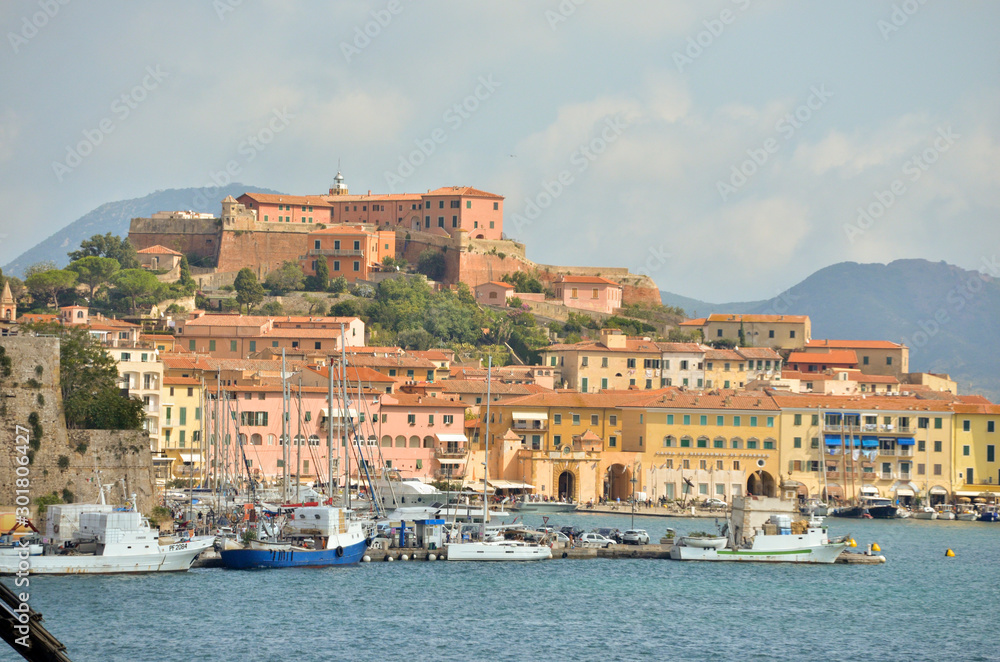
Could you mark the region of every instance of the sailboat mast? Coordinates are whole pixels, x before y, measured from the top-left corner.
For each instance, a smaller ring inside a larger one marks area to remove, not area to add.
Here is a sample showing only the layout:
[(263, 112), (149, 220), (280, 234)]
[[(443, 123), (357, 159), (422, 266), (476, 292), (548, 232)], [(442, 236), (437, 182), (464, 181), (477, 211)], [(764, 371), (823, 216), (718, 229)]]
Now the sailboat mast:
[(221, 368), (218, 369), (217, 376), (217, 386), (215, 408), (214, 433), (214, 457), (212, 470), (213, 484), (213, 491), (215, 495), (216, 507), (216, 513), (220, 513), (219, 492), (219, 481), (218, 477), (220, 454), (219, 448), (221, 440), (220, 424), (221, 408)]
[(485, 532), (489, 517), (487, 496), (488, 482), (489, 445), (490, 427), (491, 381), (492, 358), (491, 354), (488, 358), (487, 389), (487, 408), (485, 438), (484, 478), (483, 503), (483, 517), (482, 538), (485, 539)]
[(288, 409), (285, 352), (284, 347), (282, 350), (281, 369), (282, 391), (282, 460), (282, 490), (281, 501), (287, 500), (288, 490), (288, 465), (290, 460), (289, 453)]
[(300, 376), (297, 392), (297, 427), (296, 446), (297, 450), (296, 455), (296, 474), (295, 489), (296, 503), (301, 503), (300, 493), (301, 487), (301, 471), (302, 467), (301, 463), (302, 437), (302, 413), (301, 390), (301, 378)]
[(328, 365), (329, 373), (328, 396), (328, 413), (327, 417), (328, 439), (328, 473), (327, 475), (328, 481), (326, 494), (330, 497), (331, 506), (333, 503), (333, 480), (334, 472), (333, 437), (332, 415), (334, 410), (333, 407), (333, 392), (334, 382), (333, 363), (331, 359)]
[(342, 321), (340, 325), (341, 361), (341, 375), (340, 384), (341, 398), (340, 403), (341, 439), (344, 450), (344, 495), (343, 504), (347, 509), (351, 509), (350, 480), (350, 452), (348, 446), (348, 441), (346, 420), (348, 414), (346, 376), (347, 366), (345, 336), (345, 326)]

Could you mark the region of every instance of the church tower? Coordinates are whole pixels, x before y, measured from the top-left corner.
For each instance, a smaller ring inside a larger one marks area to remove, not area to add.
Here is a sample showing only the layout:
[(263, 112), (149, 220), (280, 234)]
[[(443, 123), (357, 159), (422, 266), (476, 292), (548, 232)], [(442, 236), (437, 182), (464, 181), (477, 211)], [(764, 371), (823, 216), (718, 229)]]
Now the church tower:
[(13, 296), (8, 282), (5, 280), (2, 293), (0, 296), (0, 320), (8, 322), (14, 321), (17, 317), (16, 302)]

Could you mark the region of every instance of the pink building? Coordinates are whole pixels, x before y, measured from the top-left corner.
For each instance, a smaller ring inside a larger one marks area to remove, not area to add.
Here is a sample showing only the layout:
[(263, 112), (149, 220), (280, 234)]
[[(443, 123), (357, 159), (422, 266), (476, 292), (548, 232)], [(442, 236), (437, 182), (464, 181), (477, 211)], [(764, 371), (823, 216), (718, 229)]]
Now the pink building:
[(350, 194), (342, 176), (339, 171), (328, 195), (296, 196), (254, 193), (245, 193), (237, 200), (256, 213), (258, 221), (266, 223), (311, 224), (370, 224), (385, 230), (404, 231), (427, 231), (434, 228), (443, 230), (453, 236), (464, 229), (473, 238), (501, 239), (503, 231), (503, 197), (468, 186), (443, 187), (423, 194)]
[(506, 305), (507, 301), (514, 296), (515, 287), (505, 282), (497, 281), (492, 281), (476, 286), (475, 297), (478, 303), (492, 305)]
[(380, 417), (378, 426), (381, 449), (388, 466), (399, 471), (402, 478), (418, 477), (427, 480), (460, 478), (464, 472), (468, 441), (464, 433), (466, 405), (462, 402), (422, 396), (397, 393), (393, 395), (385, 395), (380, 398)]
[(564, 306), (590, 310), (610, 314), (622, 306), (622, 287), (614, 282), (598, 276), (578, 276), (564, 275), (554, 282), (554, 287), (556, 298), (561, 300)]

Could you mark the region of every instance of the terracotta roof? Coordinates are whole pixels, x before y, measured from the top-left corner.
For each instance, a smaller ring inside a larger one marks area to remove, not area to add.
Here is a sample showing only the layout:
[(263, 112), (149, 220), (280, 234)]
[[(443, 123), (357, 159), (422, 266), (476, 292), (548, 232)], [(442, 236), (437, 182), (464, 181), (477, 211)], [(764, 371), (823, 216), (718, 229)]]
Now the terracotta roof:
[(736, 395), (681, 392), (675, 392), (634, 401), (622, 406), (644, 408), (736, 410), (747, 411), (778, 411), (778, 407), (771, 396), (763, 392), (742, 392)]
[[(989, 403), (956, 403), (951, 406), (956, 414), (979, 414), (1000, 415), (1000, 405)], [(973, 396), (977, 398), (982, 396)]]
[(619, 391), (611, 393), (601, 393), (593, 394), (570, 391), (541, 393), (508, 400), (501, 403), (494, 403), (493, 406), (526, 408), (535, 407), (583, 408), (608, 408), (620, 406), (625, 403), (644, 398), (649, 398), (649, 392), (643, 391)]
[[(304, 339), (325, 338), (339, 338), (342, 331), (338, 328), (333, 329), (321, 328), (276, 328), (265, 330), (261, 335), (262, 338), (300, 338)], [(304, 350), (305, 348), (298, 348)]]
[(781, 409), (802, 408), (820, 408), (846, 410), (856, 409), (860, 410), (917, 411), (950, 411), (951, 404), (946, 402), (921, 400), (910, 396), (877, 396), (867, 395), (842, 396), (815, 394), (783, 394), (775, 393), (771, 396)]
[[(395, 383), (397, 381), (379, 372), (363, 366), (348, 366), (346, 373), (348, 382), (354, 384), (361, 382)], [(329, 368), (322, 366), (305, 366), (304, 369), (315, 373), (325, 379), (329, 379)], [(334, 374), (335, 386), (338, 379), (341, 379), (341, 370), (337, 366), (334, 370)]]
[(357, 235), (374, 236), (377, 232), (373, 230), (366, 230), (362, 228), (358, 228), (351, 225), (334, 225), (333, 227), (329, 227), (313, 231), (308, 234), (313, 235), (317, 234), (332, 235)]
[(261, 326), (268, 323), (272, 318), (265, 316), (259, 316), (224, 314), (207, 314), (198, 318), (185, 321), (185, 326)]
[(808, 373), (784, 369), (782, 372), (782, 379), (797, 379), (805, 381), (819, 381), (836, 380), (835, 376), (824, 372)]
[(859, 383), (884, 384), (899, 384), (899, 380), (895, 377), (890, 375), (872, 375), (861, 373), (850, 378)]
[(802, 323), (808, 320), (808, 316), (798, 315), (771, 315), (749, 314), (715, 314), (708, 315), (707, 322), (735, 322), (756, 323)]
[(432, 350), (423, 351), (419, 350), (408, 350), (405, 354), (434, 361), (449, 361), (448, 356), (443, 352), (439, 350)]
[(136, 251), (139, 254), (162, 254), (179, 256), (183, 256), (183, 253), (174, 250), (161, 245), (155, 245)]
[(278, 203), (296, 205), (329, 206), (329, 203), (325, 200), (325, 196), (300, 196), (277, 194), (254, 193), (248, 192), (240, 196), (242, 198), (246, 197), (259, 203), (274, 204)]
[(198, 379), (188, 377), (168, 376), (164, 376), (163, 383), (166, 385), (200, 386), (202, 382)]
[(857, 364), (857, 358), (856, 353), (852, 350), (831, 350), (827, 352), (791, 352), (785, 364), (796, 364), (800, 363), (811, 364), (846, 364), (853, 365)]
[(814, 339), (807, 342), (806, 347), (811, 349), (816, 348), (849, 349), (898, 349), (903, 347), (903, 345), (889, 341), (869, 340), (841, 340), (819, 339)]
[(705, 360), (739, 361), (743, 361), (744, 359), (737, 351), (725, 349), (709, 349), (705, 351)]
[(381, 354), (398, 355), (405, 353), (400, 347), (392, 347), (388, 346), (384, 347), (378, 346), (355, 346), (346, 348), (347, 356), (356, 355), (369, 355), (373, 356)]
[(506, 289), (515, 289), (513, 285), (500, 281), (491, 281), (477, 286), (477, 288), (482, 287), (485, 285), (491, 285), (500, 287)]
[[(325, 195), (321, 197), (331, 205), (335, 205), (339, 202), (345, 203), (371, 201), (375, 202), (382, 201), (409, 201), (413, 202), (422, 200), (422, 194), (416, 193), (395, 193), (391, 194), (375, 193), (376, 194), (367, 193), (365, 194)], [(403, 210), (406, 211), (419, 211), (417, 210)]]
[(586, 276), (564, 275), (554, 282), (559, 283), (596, 284), (604, 284), (619, 287), (619, 284), (606, 278), (595, 276)]
[(707, 321), (706, 318), (693, 318), (695, 319), (686, 320), (679, 323), (678, 326), (703, 327)]
[[(450, 379), (440, 382), (442, 393), (469, 394), (487, 394), (487, 385), (485, 380), (465, 380)], [(532, 392), (522, 384), (494, 381), (490, 382), (490, 392), (495, 395), (527, 395)]]
[(393, 356), (387, 357), (362, 354), (352, 355), (348, 360), (348, 365), (366, 366), (370, 367), (393, 368), (395, 367), (404, 368), (436, 369), (437, 365), (426, 359), (410, 356)]
[(992, 402), (984, 396), (980, 395), (959, 395), (957, 397), (958, 401), (964, 404), (979, 405), (992, 405)]
[(660, 354), (661, 352), (655, 342), (632, 338), (626, 339), (626, 347), (622, 348), (610, 348), (599, 342), (589, 341), (583, 341), (579, 343), (571, 344), (558, 343), (542, 349), (541, 351), (585, 351), (608, 352), (631, 353), (651, 353)]
[(451, 408), (466, 409), (468, 406), (460, 401), (434, 397), (411, 394), (399, 393), (391, 395), (383, 395), (380, 400), (382, 407), (391, 406), (414, 407)]
[(758, 359), (781, 360), (781, 355), (779, 354), (771, 348), (757, 347), (742, 347), (735, 350), (746, 359)]
[(704, 353), (708, 349), (697, 343), (663, 342), (655, 344), (663, 353)]
[(431, 196), (454, 195), (474, 197), (478, 197), (493, 198), (502, 200), (503, 196), (491, 193), (474, 188), (470, 186), (455, 186), (451, 187), (442, 187), (429, 192), (425, 195)]

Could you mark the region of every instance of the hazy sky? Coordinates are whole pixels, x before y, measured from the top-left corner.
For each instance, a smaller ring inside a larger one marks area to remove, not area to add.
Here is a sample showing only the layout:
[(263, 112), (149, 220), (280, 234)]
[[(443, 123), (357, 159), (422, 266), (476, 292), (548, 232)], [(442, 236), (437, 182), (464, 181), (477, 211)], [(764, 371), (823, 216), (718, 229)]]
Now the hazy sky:
[(975, 268), (1000, 244), (1000, 61), (1000, 3), (927, 0), (807, 2), (748, 0), (623, 2), (619, 0), (292, 2), (285, 0), (112, 1), (4, 0), (0, 5), (0, 206), (0, 265), (103, 202), (232, 179), (301, 195), (327, 191), (340, 161), (351, 192), (421, 191), (445, 185), (471, 185), (504, 195), (506, 235), (528, 244), (528, 258), (544, 263), (624, 266), (650, 274), (662, 289), (714, 301), (770, 297), (823, 266), (846, 260), (881, 261), (917, 256)]

